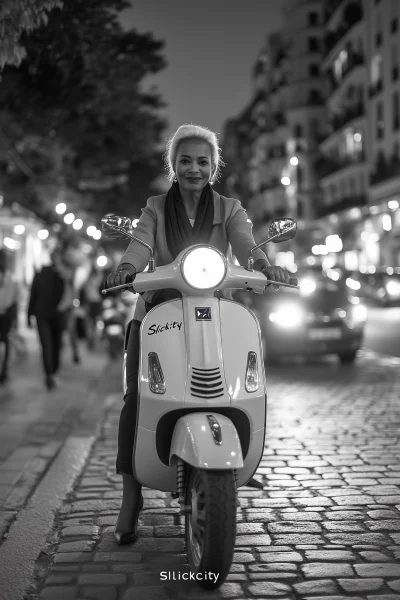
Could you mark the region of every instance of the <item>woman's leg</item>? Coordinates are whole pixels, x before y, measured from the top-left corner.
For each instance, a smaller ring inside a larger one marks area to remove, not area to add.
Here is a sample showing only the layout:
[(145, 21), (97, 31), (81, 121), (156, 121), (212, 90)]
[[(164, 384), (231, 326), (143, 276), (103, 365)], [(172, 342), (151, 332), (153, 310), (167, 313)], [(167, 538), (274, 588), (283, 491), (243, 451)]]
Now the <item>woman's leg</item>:
[(138, 385), (140, 330), (140, 322), (133, 320), (128, 340), (126, 368), (127, 386), (127, 391), (124, 398), (124, 405), (121, 412), (118, 435), (118, 454), (116, 464), (117, 473), (122, 474), (123, 482), (123, 495), (121, 507), (114, 534), (117, 543), (121, 544), (135, 541), (137, 537), (137, 523), (140, 510), (143, 502), (141, 493), (142, 485), (134, 478), (132, 467), (132, 459), (136, 425), (137, 413)]
[(121, 411), (118, 435), (118, 453), (116, 465), (117, 473), (133, 474), (132, 467), (132, 459), (137, 412), (138, 390), (138, 374), (139, 368), (140, 340), (139, 336), (141, 322), (133, 320), (131, 325), (128, 342), (127, 349), (126, 371), (127, 389), (124, 399), (124, 404)]

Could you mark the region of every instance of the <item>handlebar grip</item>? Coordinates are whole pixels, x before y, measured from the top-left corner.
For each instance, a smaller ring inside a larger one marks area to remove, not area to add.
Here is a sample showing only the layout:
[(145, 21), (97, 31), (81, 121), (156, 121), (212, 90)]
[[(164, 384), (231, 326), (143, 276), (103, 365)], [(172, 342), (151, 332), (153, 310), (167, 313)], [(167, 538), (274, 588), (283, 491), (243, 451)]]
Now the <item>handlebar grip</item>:
[(294, 278), (290, 278), (289, 280), (289, 284), (291, 285), (298, 286), (298, 279)]

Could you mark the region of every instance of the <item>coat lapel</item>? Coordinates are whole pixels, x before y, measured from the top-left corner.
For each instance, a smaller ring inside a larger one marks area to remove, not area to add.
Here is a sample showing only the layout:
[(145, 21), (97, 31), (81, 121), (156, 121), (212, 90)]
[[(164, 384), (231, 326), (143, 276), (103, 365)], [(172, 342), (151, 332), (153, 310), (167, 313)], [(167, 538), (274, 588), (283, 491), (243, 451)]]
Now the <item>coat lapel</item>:
[(222, 223), (221, 214), (221, 198), (219, 194), (213, 190), (214, 206), (214, 212), (213, 225), (221, 224)]

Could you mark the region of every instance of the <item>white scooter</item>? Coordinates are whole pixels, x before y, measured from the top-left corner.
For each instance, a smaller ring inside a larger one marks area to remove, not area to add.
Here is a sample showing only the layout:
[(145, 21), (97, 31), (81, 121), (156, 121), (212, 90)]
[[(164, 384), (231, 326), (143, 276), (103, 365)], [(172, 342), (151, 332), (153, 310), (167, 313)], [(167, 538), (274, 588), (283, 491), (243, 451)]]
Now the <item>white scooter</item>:
[[(171, 300), (156, 306), (146, 314), (141, 325), (140, 336), (139, 400), (133, 461), (133, 471), (137, 480), (146, 487), (169, 492), (179, 500), (181, 514), (185, 514), (185, 531), (187, 555), (194, 578), (203, 588), (214, 589), (221, 585), (229, 574), (235, 545), (238, 488), (250, 481), (263, 455), (266, 417), (266, 393), (264, 367), (260, 329), (255, 314), (239, 303), (214, 297), (215, 290), (244, 289), (263, 294), (267, 285), (277, 283), (266, 279), (264, 274), (253, 270), (253, 251), (266, 243), (286, 241), (294, 236), (297, 226), (294, 220), (286, 218), (271, 221), (268, 240), (254, 247), (250, 254), (247, 269), (228, 262), (221, 251), (208, 245), (195, 245), (183, 251), (171, 264), (155, 268), (152, 248), (134, 236), (130, 220), (124, 217), (108, 216), (102, 219), (103, 232), (110, 237), (118, 237), (122, 234), (145, 245), (150, 252), (149, 271), (137, 274), (134, 282), (103, 290), (130, 289), (139, 292), (172, 288), (181, 291), (182, 298)], [(280, 285), (297, 288), (297, 279)]]

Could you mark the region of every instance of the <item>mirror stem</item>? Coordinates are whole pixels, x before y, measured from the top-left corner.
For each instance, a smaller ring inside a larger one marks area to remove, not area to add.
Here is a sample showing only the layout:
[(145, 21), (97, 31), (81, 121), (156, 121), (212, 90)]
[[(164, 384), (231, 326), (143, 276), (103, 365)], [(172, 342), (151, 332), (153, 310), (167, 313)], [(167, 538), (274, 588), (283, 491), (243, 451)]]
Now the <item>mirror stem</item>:
[(150, 245), (149, 245), (125, 230), (121, 231), (119, 227), (109, 224), (108, 226), (117, 231), (138, 242), (145, 246), (150, 252), (149, 265), (148, 273), (149, 272), (155, 272), (155, 262), (153, 254), (153, 250)]

